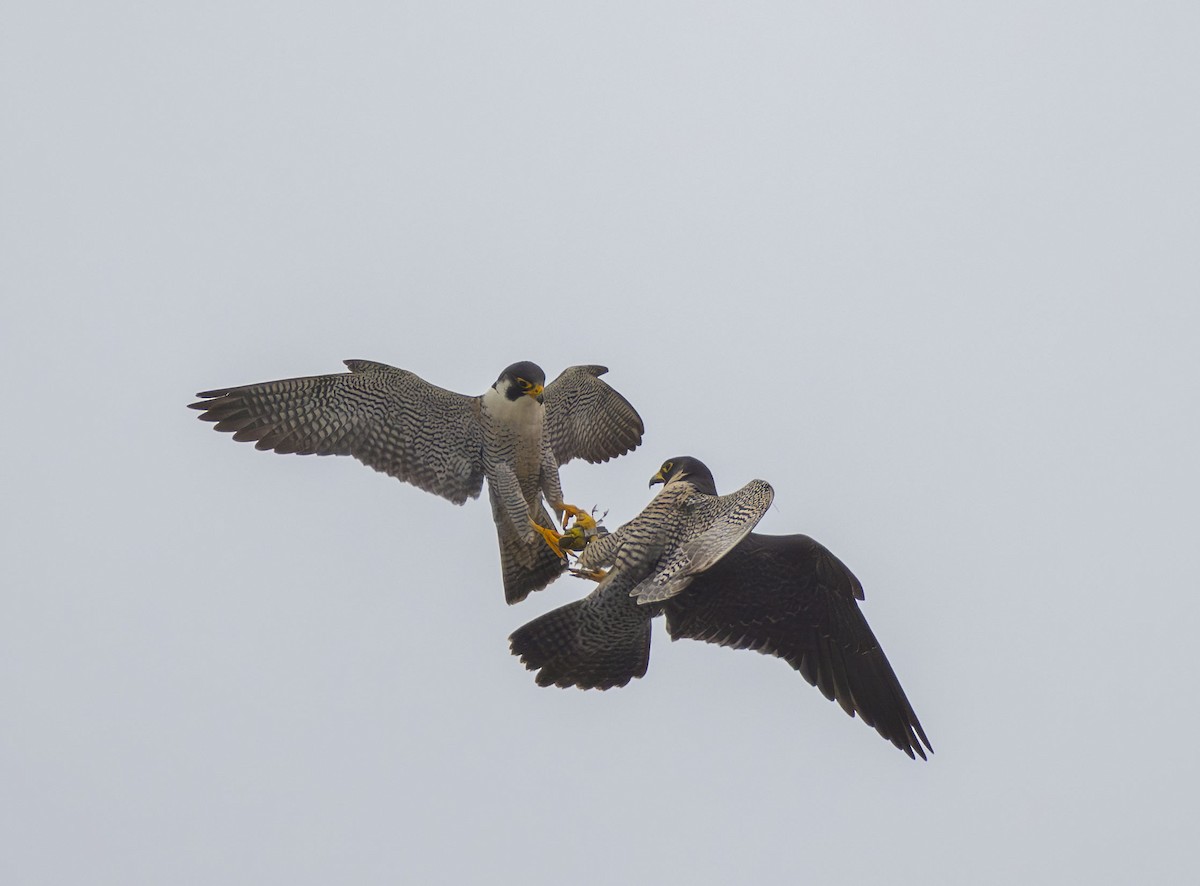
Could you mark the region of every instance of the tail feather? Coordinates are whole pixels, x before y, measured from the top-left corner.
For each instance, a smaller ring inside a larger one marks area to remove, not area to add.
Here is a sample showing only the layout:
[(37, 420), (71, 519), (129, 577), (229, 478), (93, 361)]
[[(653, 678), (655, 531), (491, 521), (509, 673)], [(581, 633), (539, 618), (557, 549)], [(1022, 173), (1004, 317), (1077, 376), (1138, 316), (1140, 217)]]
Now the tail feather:
[(644, 676), (648, 667), (651, 633), (650, 617), (627, 620), (621, 624), (595, 624), (596, 603), (593, 596), (553, 610), (519, 628), (509, 637), (511, 650), (530, 670), (536, 672), (536, 682), (542, 686), (551, 686), (607, 689), (627, 685), (632, 678)]
[[(531, 592), (542, 589), (555, 580), (566, 569), (566, 563), (557, 557), (541, 537), (535, 533), (519, 535), (513, 532), (508, 524), (502, 521), (498, 524), (502, 575), (506, 600), (510, 605), (524, 600)], [(553, 528), (553, 522), (543, 508), (539, 508), (536, 517), (540, 525)]]

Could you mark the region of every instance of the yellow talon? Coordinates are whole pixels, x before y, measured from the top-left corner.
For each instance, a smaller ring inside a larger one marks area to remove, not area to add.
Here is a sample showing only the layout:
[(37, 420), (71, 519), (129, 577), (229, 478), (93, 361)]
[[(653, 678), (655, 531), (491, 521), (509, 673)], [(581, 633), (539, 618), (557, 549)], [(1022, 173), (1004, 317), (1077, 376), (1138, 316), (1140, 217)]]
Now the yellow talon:
[(539, 524), (531, 517), (530, 522), (534, 530), (540, 534), (556, 556), (563, 560), (567, 559), (559, 543), (563, 537), (553, 529), (544, 527)]
[(567, 527), (567, 523), (573, 516), (577, 527), (581, 527), (584, 529), (595, 529), (596, 525), (595, 519), (587, 512), (572, 505), (559, 502), (554, 505), (555, 508), (563, 511), (562, 524), (564, 531)]
[(587, 569), (571, 568), (570, 573), (575, 577), (599, 582), (607, 575), (607, 571), (603, 569)]
[[(592, 514), (574, 506), (560, 502), (551, 504), (555, 509), (563, 512), (563, 533), (541, 525), (532, 517), (529, 518), (532, 526), (543, 538), (556, 555), (565, 560), (569, 559), (565, 552), (571, 552), (577, 555), (595, 538), (599, 535), (599, 525), (597, 520)], [(574, 517), (574, 524), (568, 527), (570, 519)]]

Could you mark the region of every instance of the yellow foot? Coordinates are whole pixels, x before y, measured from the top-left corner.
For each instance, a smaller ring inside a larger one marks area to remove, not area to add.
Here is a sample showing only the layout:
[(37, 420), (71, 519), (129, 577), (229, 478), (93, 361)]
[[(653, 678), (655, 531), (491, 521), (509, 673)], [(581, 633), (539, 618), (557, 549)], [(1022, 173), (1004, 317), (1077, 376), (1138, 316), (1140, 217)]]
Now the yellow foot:
[(547, 528), (540, 525), (531, 517), (530, 522), (534, 530), (540, 534), (556, 556), (564, 560), (568, 559), (560, 546), (560, 541), (563, 537), (553, 529)]
[(602, 580), (607, 575), (607, 571), (602, 569), (590, 569), (573, 568), (569, 570), (573, 576), (598, 582)]
[(555, 509), (563, 511), (562, 524), (564, 530), (566, 530), (569, 520), (574, 517), (576, 527), (580, 527), (584, 530), (595, 529), (597, 524), (591, 514), (572, 505), (559, 502), (553, 505)]

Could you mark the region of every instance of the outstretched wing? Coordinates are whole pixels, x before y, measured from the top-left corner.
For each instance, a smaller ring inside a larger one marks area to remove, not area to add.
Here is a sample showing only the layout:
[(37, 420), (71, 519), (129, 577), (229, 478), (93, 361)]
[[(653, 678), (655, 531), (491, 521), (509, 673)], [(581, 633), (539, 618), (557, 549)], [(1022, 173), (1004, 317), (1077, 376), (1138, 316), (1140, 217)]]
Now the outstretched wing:
[(746, 537), (762, 518), (773, 499), (773, 488), (763, 480), (753, 480), (735, 492), (721, 497), (696, 492), (679, 503), (683, 521), (674, 544), (666, 551), (653, 575), (638, 584), (630, 593), (641, 604), (660, 602), (676, 595), (689, 586), (695, 576), (709, 569)]
[(545, 429), (559, 466), (575, 458), (582, 458), (590, 463), (604, 462), (633, 450), (640, 444), (644, 430), (642, 419), (626, 399), (598, 377), (609, 371), (606, 367), (593, 365), (567, 367), (544, 391)]
[(837, 701), (846, 713), (857, 716), (908, 755), (926, 757), (924, 749), (933, 749), (889, 662), (855, 601), (863, 598), (861, 584), (842, 562), (816, 541), (804, 535), (781, 536), (750, 534), (732, 551), (692, 582), (687, 594), (672, 598), (664, 604), (668, 631), (672, 639), (689, 638), (740, 649), (750, 649), (784, 658), (828, 699)]
[(280, 380), (198, 393), (201, 400), (189, 406), (202, 412), (199, 419), (216, 423), (215, 430), (232, 433), (235, 441), (254, 441), (257, 449), (306, 455), (350, 455), (377, 470), (460, 504), (479, 495), (483, 484), (483, 434), (479, 419), (479, 400), (431, 385), (411, 372), (371, 361), (347, 360), (351, 372)]

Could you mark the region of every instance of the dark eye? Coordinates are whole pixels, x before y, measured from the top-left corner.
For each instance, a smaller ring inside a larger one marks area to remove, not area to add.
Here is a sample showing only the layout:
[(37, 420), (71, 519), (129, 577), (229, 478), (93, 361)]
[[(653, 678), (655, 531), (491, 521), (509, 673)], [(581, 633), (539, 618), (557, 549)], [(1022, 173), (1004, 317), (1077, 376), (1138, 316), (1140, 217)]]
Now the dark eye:
[(667, 461), (662, 466), (661, 471), (664, 475), (668, 474), (671, 470), (673, 466), (673, 462)]
[(518, 378), (517, 381), (519, 385), (522, 389), (527, 390), (532, 387), (531, 383), (526, 380), (522, 378)]

